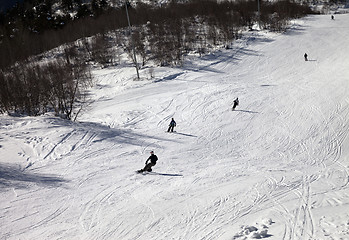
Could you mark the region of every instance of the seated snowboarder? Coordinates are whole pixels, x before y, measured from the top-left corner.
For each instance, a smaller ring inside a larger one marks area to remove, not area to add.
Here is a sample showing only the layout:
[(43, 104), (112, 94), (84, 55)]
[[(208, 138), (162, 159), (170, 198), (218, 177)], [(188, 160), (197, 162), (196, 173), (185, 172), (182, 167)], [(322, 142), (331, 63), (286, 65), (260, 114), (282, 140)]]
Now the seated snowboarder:
[(157, 156), (155, 155), (153, 151), (151, 151), (150, 154), (151, 154), (149, 158), (146, 160), (145, 164), (146, 166), (142, 169), (137, 171), (140, 173), (146, 171), (150, 172), (152, 171), (152, 167), (156, 165), (156, 161), (158, 160)]
[(240, 105), (239, 104), (239, 102), (238, 98), (236, 98), (233, 103), (232, 111), (233, 110), (235, 110), (236, 106)]
[(171, 132), (169, 131), (173, 132), (175, 125), (176, 127), (176, 123), (173, 117), (169, 125), (168, 132)]

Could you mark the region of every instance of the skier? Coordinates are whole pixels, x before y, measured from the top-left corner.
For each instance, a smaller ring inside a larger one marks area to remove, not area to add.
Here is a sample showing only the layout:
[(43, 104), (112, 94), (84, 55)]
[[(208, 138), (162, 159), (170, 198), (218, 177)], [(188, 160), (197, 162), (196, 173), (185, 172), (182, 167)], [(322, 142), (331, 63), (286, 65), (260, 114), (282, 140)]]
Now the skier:
[(173, 117), (169, 125), (168, 132), (171, 132), (169, 131), (173, 132), (175, 125), (176, 127), (176, 123)]
[(308, 56), (305, 52), (304, 57), (305, 61), (308, 61), (308, 57), (307, 59)]
[(152, 167), (156, 165), (156, 160), (157, 162), (158, 158), (154, 153), (152, 150), (150, 153), (151, 154), (147, 160), (146, 160), (145, 164), (146, 166), (142, 169), (137, 171), (140, 173), (144, 172), (145, 171), (151, 172), (152, 171)]
[(233, 109), (233, 112), (238, 105), (239, 105), (239, 101), (238, 98), (236, 98), (233, 103), (232, 111)]

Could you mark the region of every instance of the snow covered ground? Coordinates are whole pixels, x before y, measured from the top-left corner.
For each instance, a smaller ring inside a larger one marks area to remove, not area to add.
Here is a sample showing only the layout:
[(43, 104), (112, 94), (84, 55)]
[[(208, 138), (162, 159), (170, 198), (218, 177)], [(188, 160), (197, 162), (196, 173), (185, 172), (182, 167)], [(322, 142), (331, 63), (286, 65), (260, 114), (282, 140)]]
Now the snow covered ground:
[[(334, 21), (328, 15), (307, 17), (294, 22), (292, 29), (283, 35), (258, 32), (251, 32), (234, 44), (234, 49), (221, 51), (201, 58), (189, 57), (182, 68), (154, 68), (154, 78), (150, 78), (148, 69), (140, 70), (142, 81), (134, 81), (136, 69), (118, 67), (94, 71), (96, 85), (92, 90), (94, 101), (75, 124), (49, 115), (38, 117), (18, 117), (0, 116), (0, 239), (76, 239), (81, 240), (104, 239), (130, 240), (169, 239), (195, 240), (204, 239), (231, 239), (310, 240), (349, 239), (349, 26), (349, 15), (337, 15)], [(159, 158), (153, 173), (137, 174), (135, 170), (142, 168), (152, 149)], [(173, 116), (177, 122), (176, 133), (166, 133), (168, 124)], [(238, 96), (241, 103), (235, 111), (231, 111), (232, 102)], [(305, 62), (302, 55), (307, 52), (309, 61)]]

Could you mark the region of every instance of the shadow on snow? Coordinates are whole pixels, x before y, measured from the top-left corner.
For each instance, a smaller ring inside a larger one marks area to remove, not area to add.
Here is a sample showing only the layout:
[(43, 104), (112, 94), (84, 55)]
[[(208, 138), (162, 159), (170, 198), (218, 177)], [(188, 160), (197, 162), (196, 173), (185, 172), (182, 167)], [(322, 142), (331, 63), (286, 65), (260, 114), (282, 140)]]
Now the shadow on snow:
[(172, 133), (177, 134), (190, 137), (197, 137), (197, 136), (189, 134), (178, 132), (174, 132)]
[(246, 110), (239, 110), (235, 109), (234, 111), (237, 111), (249, 113), (260, 113), (258, 112)]
[(0, 164), (0, 190), (6, 188), (28, 188), (31, 183), (42, 186), (47, 187), (57, 187), (61, 186), (68, 181), (60, 177), (51, 175), (47, 175), (36, 173), (29, 173), (24, 170), (19, 168), (18, 165)]
[(55, 127), (65, 126), (66, 127), (70, 127), (75, 130), (81, 134), (88, 132), (94, 133), (97, 137), (92, 141), (95, 143), (99, 142), (108, 141), (121, 143), (138, 146), (144, 145), (143, 144), (148, 141), (153, 142), (154, 139), (160, 141), (164, 141), (179, 142), (175, 140), (157, 136), (138, 133), (134, 131), (126, 129), (111, 128), (111, 127), (99, 123), (89, 122), (69, 122), (71, 121), (56, 118), (52, 118), (54, 123)]
[(166, 173), (154, 172), (150, 172), (147, 174), (154, 175), (169, 176), (184, 176), (182, 174), (178, 174)]
[[(243, 55), (252, 55), (257, 56), (259, 52), (245, 48), (237, 48), (239, 49), (234, 49), (230, 51), (221, 52), (218, 54), (214, 53), (203, 55), (200, 59), (211, 62), (211, 63), (203, 65), (194, 64), (192, 61), (188, 61), (182, 66), (183, 70), (186, 70), (195, 72), (199, 72), (203, 71), (217, 73), (221, 73), (223, 72), (212, 67), (221, 63), (232, 62), (236, 62), (241, 61)], [(181, 71), (183, 72), (173, 74), (154, 81), (155, 83), (173, 80), (186, 81), (185, 79), (176, 79), (185, 73), (185, 71)], [(257, 38), (250, 39), (254, 41), (265, 42), (273, 41), (272, 39), (256, 37)], [(189, 81), (194, 81), (193, 79)], [(204, 80), (201, 82), (205, 82)]]

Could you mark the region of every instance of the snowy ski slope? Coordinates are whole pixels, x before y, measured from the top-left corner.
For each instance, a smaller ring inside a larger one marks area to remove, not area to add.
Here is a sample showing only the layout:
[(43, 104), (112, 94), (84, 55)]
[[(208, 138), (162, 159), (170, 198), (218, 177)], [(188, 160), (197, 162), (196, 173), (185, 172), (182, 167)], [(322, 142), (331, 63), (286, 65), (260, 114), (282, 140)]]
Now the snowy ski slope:
[[(142, 81), (133, 81), (136, 69), (119, 66), (94, 71), (96, 85), (92, 90), (94, 101), (80, 118), (80, 123), (71, 123), (48, 115), (36, 118), (0, 116), (0, 238), (9, 240), (58, 239), (97, 240), (101, 239), (124, 240), (155, 240), (248, 239), (265, 238), (271, 240), (349, 239), (349, 24), (349, 15), (337, 15), (333, 21), (329, 15), (307, 17), (294, 22), (291, 29), (284, 35), (251, 31), (235, 43), (233, 49), (218, 51), (201, 58), (189, 57), (182, 68), (154, 68), (155, 78), (150, 78), (148, 69), (140, 70)], [(152, 149), (160, 159), (150, 174), (136, 174), (135, 170), (142, 168)], [(176, 133), (165, 132), (172, 117), (177, 121)], [(241, 102), (234, 112), (230, 109), (236, 96)], [(303, 56), (306, 51), (309, 61), (305, 62)]]

